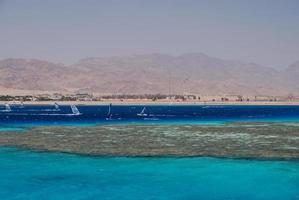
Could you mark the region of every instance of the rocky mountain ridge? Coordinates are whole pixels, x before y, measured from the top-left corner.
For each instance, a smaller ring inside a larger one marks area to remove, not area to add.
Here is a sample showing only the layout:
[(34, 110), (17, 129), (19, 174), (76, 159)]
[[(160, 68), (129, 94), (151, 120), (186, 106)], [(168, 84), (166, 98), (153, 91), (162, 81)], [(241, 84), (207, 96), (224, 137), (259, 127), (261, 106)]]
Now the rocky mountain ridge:
[(261, 66), (257, 64), (238, 61), (227, 60), (211, 57), (201, 53), (190, 53), (177, 56), (173, 56), (161, 54), (135, 55), (131, 56), (86, 58), (78, 61), (77, 63), (70, 65), (57, 64), (45, 61), (32, 59), (5, 59), (0, 61), (0, 88), (5, 88), (6, 90), (53, 91), (64, 93), (83, 91), (101, 94), (157, 94), (157, 93), (216, 95), (280, 95), (299, 94), (299, 61), (291, 65), (285, 71), (280, 71), (267, 67)]

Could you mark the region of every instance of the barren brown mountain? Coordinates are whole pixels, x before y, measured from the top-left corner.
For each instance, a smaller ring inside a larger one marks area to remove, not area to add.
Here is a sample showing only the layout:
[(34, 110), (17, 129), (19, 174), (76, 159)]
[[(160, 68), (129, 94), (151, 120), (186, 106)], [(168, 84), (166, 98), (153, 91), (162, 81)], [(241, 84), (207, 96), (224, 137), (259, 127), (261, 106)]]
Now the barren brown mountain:
[(298, 94), (299, 76), (299, 62), (295, 63), (282, 72), (252, 63), (219, 59), (199, 53), (192, 53), (179, 56), (172, 56), (161, 54), (139, 55), (123, 57), (89, 58), (83, 59), (76, 63), (68, 66), (60, 64), (56, 64), (45, 61), (21, 59), (7, 59), (0, 61), (0, 87), (3, 95), (6, 91), (39, 91), (43, 92), (54, 91), (64, 93), (82, 91), (105, 94), (154, 94), (158, 93), (187, 94), (218, 95), (279, 95)]

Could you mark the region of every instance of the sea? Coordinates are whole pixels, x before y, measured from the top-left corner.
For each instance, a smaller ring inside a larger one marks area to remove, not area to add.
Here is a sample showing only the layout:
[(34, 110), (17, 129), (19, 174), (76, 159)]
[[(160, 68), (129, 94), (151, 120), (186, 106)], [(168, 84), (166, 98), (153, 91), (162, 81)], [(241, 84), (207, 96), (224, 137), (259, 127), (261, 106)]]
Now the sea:
[[(87, 199), (167, 199), (240, 200), (274, 200), (299, 200), (299, 161), (238, 159), (203, 157), (126, 157), (92, 156), (35, 151), (13, 147), (0, 147), (0, 199), (30, 199), (34, 200), (47, 199)], [(0, 138), (1, 132), (16, 131), (26, 135), (26, 130), (36, 126), (91, 126), (133, 124), (195, 124), (213, 126), (220, 126), (227, 123), (236, 122), (266, 122), (281, 123), (290, 122), (299, 124), (299, 106), (258, 106), (248, 105), (244, 106), (216, 105), (102, 105), (95, 106), (76, 105), (75, 109), (69, 105), (62, 105), (58, 107), (53, 105), (9, 105), (11, 106), (0, 105)]]

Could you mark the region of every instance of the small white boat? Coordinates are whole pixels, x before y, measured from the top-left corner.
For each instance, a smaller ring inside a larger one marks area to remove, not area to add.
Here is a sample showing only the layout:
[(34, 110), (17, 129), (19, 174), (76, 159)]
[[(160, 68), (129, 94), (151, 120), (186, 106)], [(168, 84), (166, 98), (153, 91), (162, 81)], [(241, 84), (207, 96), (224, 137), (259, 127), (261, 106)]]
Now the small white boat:
[(55, 105), (55, 110), (59, 111), (60, 109), (58, 103), (55, 102), (54, 107)]
[(8, 112), (12, 111), (11, 110), (11, 108), (9, 104), (5, 104), (5, 108), (7, 109), (4, 109)]
[(145, 106), (140, 113), (137, 113), (137, 116), (146, 117), (149, 115), (146, 113), (145, 114), (146, 108)]
[(9, 104), (6, 103), (5, 105), (5, 109), (3, 110), (0, 111), (2, 112), (11, 112), (11, 108)]
[(69, 105), (71, 106), (72, 114), (73, 115), (81, 115), (80, 111), (78, 109), (75, 105)]
[(111, 112), (112, 108), (112, 104), (110, 102), (107, 115), (106, 120), (111, 120), (112, 118), (112, 113)]

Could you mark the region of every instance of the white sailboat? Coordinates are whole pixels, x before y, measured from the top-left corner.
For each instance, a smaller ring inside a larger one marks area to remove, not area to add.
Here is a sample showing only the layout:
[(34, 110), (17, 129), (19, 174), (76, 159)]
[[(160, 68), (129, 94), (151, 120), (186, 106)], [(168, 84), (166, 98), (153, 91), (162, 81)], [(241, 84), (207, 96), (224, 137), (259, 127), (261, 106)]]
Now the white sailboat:
[(5, 109), (1, 111), (4, 112), (11, 112), (11, 108), (9, 104), (7, 102), (5, 105)]
[(58, 103), (55, 102), (54, 107), (55, 105), (55, 110), (59, 111), (60, 109)]
[(145, 114), (146, 108), (145, 106), (140, 113), (137, 113), (137, 116), (145, 117), (149, 115), (146, 113)]
[(69, 105), (71, 106), (72, 114), (73, 115), (80, 115), (81, 114), (77, 107), (74, 105)]
[(112, 113), (111, 112), (112, 108), (112, 104), (110, 102), (107, 115), (106, 120), (111, 120), (112, 118)]

